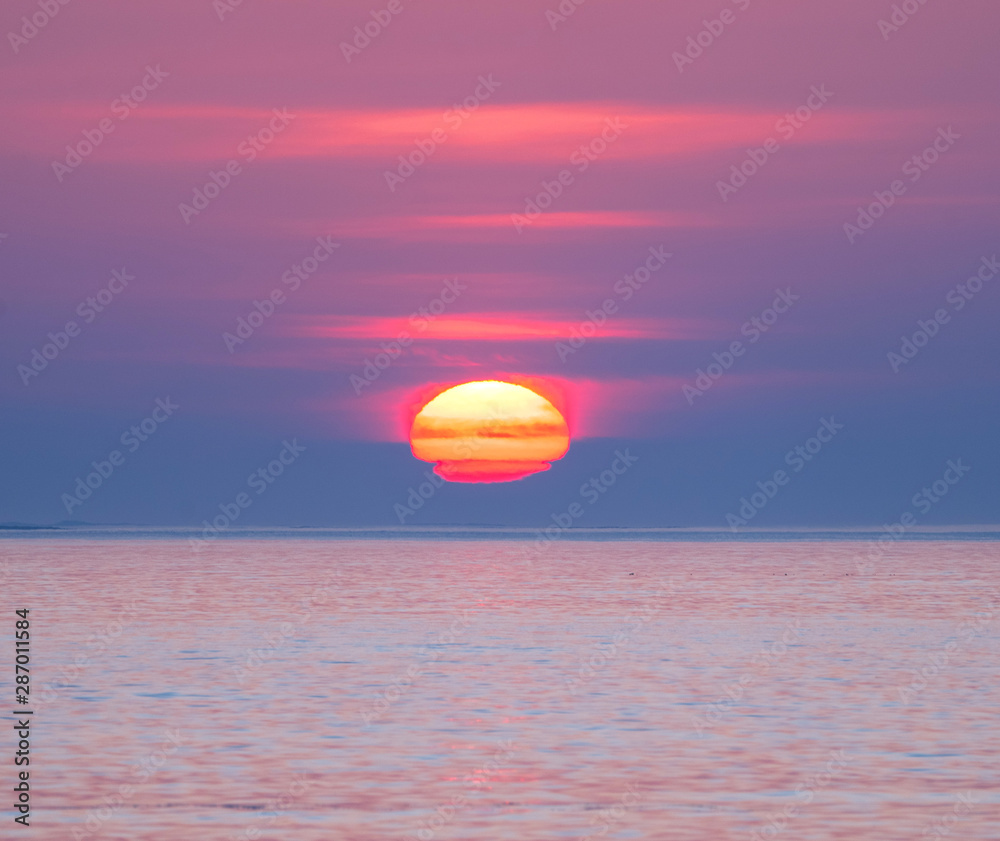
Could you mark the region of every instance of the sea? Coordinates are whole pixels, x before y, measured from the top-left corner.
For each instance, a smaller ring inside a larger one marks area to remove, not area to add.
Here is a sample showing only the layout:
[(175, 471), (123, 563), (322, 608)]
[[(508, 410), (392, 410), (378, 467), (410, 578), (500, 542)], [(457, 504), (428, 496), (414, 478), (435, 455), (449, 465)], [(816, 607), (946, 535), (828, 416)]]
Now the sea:
[[(259, 529), (204, 539), (198, 531), (112, 529), (7, 531), (0, 544), (5, 653), (0, 659), (7, 713), (2, 766), (3, 839), (170, 841), (313, 841), (618, 839), (848, 841), (938, 838), (1000, 840), (1000, 545), (996, 534), (916, 532), (903, 539), (874, 532), (753, 533), (735, 541), (724, 533), (598, 531), (550, 534), (486, 529), (401, 532)], [(29, 681), (15, 682), (15, 627), (27, 621)], [(16, 822), (21, 771), (28, 771), (27, 828)], [(25, 731), (29, 764), (14, 764)], [(15, 690), (28, 686), (27, 704), (18, 704)]]

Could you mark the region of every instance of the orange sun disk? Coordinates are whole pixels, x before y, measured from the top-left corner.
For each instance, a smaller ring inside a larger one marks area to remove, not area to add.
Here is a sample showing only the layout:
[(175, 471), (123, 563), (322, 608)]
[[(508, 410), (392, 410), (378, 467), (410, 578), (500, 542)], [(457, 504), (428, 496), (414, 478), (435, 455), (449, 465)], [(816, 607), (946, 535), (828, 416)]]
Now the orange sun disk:
[(551, 468), (549, 462), (561, 458), (569, 449), (569, 431), (566, 421), (555, 406), (545, 398), (524, 386), (492, 380), (465, 383), (442, 392), (423, 406), (414, 419), (410, 432), (411, 449), (416, 458), (436, 463), (435, 472), (447, 480), (457, 482), (499, 482), (516, 480)]

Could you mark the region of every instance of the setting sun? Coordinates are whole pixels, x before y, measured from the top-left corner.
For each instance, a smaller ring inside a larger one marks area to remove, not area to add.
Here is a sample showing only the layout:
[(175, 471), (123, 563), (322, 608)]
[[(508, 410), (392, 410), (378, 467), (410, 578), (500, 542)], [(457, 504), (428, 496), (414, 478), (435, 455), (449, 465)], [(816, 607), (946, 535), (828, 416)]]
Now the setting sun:
[(498, 482), (515, 480), (550, 468), (549, 462), (561, 458), (569, 449), (569, 430), (565, 419), (556, 407), (546, 398), (523, 386), (492, 380), (466, 383), (446, 390), (427, 402), (414, 418), (410, 433), (411, 447), (415, 458), (436, 463), (435, 472), (450, 482)]

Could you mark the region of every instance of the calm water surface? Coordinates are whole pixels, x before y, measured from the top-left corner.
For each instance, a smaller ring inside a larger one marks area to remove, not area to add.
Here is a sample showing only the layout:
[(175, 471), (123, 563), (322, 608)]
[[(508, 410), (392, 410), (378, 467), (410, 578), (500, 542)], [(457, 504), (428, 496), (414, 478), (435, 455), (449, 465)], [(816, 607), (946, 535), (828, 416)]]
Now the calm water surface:
[[(987, 542), (901, 542), (859, 574), (866, 545), (850, 541), (753, 543), (559, 542), (526, 560), (520, 541), (233, 540), (194, 553), (185, 541), (0, 540), (7, 572), (2, 599), (11, 637), (15, 607), (31, 608), (33, 701), (31, 830), (16, 827), (6, 802), (2, 837), (42, 839), (295, 839), (692, 839), (903, 839), (947, 837), (972, 841), (1000, 840), (1000, 544)], [(12, 697), (9, 663), (3, 667), (5, 696)], [(4, 761), (4, 790), (15, 769)]]

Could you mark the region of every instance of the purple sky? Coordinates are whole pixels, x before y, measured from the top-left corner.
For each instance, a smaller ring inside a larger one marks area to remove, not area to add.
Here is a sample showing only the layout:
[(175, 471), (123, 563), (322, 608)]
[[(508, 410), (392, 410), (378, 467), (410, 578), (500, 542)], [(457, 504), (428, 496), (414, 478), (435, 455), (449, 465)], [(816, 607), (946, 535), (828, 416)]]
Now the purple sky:
[[(7, 434), (0, 452), (5, 478), (0, 520), (199, 523), (240, 490), (247, 474), (297, 435), (309, 453), (252, 510), (261, 523), (397, 524), (393, 506), (424, 473), (403, 446), (410, 403), (431, 385), (487, 378), (540, 380), (563, 396), (577, 445), (550, 473), (500, 488), (448, 488), (407, 523), (543, 522), (623, 445), (646, 455), (594, 511), (590, 524), (717, 525), (831, 415), (846, 428), (752, 525), (878, 524), (909, 510), (912, 496), (960, 456), (974, 468), (921, 522), (996, 523), (998, 290), (990, 265), (998, 251), (999, 8), (993, 0), (929, 1), (904, 20), (889, 2), (584, 2), (562, 21), (553, 2), (319, 2), (247, 0), (229, 10), (208, 0), (142, 5), (71, 0), (50, 19), (37, 3), (15, 0), (2, 14), (0, 268), (0, 397)], [(67, 511), (64, 495), (167, 395), (181, 406), (86, 503)], [(402, 331), (416, 339), (382, 370), (377, 354)], [(903, 340), (937, 317), (935, 334), (905, 359)], [(72, 321), (77, 325), (45, 367), (37, 354)], [(566, 342), (607, 302), (610, 315), (571, 348)], [(722, 376), (697, 378), (741, 342)]]

